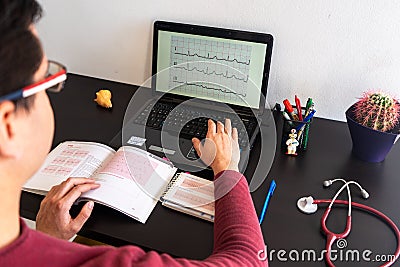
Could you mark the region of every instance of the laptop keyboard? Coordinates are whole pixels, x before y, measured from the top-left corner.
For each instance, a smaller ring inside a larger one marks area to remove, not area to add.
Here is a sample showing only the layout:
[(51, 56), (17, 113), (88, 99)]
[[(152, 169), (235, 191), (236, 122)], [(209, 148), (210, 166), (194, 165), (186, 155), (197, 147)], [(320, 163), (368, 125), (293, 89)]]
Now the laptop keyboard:
[(189, 139), (196, 137), (200, 139), (200, 140), (206, 137), (208, 126), (207, 122), (210, 117), (215, 121), (219, 121), (224, 122), (225, 118), (230, 118), (232, 122), (232, 127), (236, 127), (238, 130), (240, 148), (248, 146), (248, 139), (245, 135), (250, 136), (256, 128), (257, 124), (256, 119), (244, 119), (240, 122), (236, 116), (234, 117), (228, 113), (215, 115), (211, 116), (202, 110), (197, 110), (194, 108), (181, 105), (175, 109), (175, 105), (171, 103), (159, 103), (149, 105), (134, 119), (134, 123), (147, 126), (151, 128), (160, 130), (163, 128), (169, 130), (177, 130), (181, 129), (179, 133), (181, 137)]

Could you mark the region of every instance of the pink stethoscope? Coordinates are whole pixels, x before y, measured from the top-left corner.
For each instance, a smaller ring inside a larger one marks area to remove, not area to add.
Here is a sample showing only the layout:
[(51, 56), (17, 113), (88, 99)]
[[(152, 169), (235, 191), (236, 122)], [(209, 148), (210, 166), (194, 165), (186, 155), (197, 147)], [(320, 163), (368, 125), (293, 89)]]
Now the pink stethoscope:
[[(398, 228), (391, 219), (381, 212), (373, 208), (356, 202), (352, 202), (351, 198), (350, 187), (349, 185), (354, 184), (360, 188), (362, 197), (366, 200), (369, 196), (368, 192), (362, 188), (360, 184), (354, 181), (347, 181), (341, 178), (324, 181), (324, 186), (327, 187), (338, 181), (345, 183), (337, 192), (333, 199), (329, 200), (322, 199), (314, 200), (311, 196), (300, 198), (297, 203), (298, 208), (304, 213), (309, 214), (316, 212), (318, 208), (318, 204), (329, 203), (328, 207), (325, 211), (321, 219), (321, 226), (323, 231), (327, 238), (325, 250), (326, 250), (325, 256), (325, 260), (328, 266), (332, 267), (336, 266), (332, 263), (331, 258), (332, 246), (336, 240), (347, 238), (351, 230), (351, 210), (353, 205), (361, 210), (369, 212), (375, 215), (391, 227), (396, 236), (397, 244), (397, 248), (394, 255), (394, 258), (380, 266), (382, 267), (391, 266), (398, 258), (400, 254), (400, 233)], [(348, 205), (348, 212), (345, 230), (341, 233), (334, 233), (329, 230), (326, 225), (326, 221), (332, 208), (333, 204)], [(337, 200), (337, 198), (344, 189), (347, 189), (348, 201), (342, 200)]]

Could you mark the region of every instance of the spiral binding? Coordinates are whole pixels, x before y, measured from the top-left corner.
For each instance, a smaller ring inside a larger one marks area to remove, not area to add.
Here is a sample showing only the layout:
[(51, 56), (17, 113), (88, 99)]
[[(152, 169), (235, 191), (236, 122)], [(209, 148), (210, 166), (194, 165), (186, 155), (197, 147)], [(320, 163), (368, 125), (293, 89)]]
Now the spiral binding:
[(166, 188), (162, 194), (160, 198), (161, 201), (164, 201), (164, 198), (165, 196), (168, 192), (175, 184), (179, 178), (182, 173), (176, 173), (174, 177), (172, 178), (171, 179), (167, 185)]

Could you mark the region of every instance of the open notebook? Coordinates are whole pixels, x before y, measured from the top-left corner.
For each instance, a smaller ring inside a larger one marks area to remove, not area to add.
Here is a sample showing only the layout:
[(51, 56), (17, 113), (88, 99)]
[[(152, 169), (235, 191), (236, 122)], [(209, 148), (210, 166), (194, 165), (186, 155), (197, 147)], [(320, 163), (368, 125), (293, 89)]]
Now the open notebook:
[[(191, 179), (198, 179), (191, 182), (187, 180), (181, 180), (181, 175), (176, 174), (177, 168), (170, 162), (138, 148), (127, 146), (123, 146), (116, 151), (109, 147), (100, 143), (67, 141), (58, 145), (55, 149), (50, 152), (43, 165), (31, 179), (23, 186), (23, 190), (44, 195), (54, 186), (71, 177), (79, 177), (94, 178), (101, 186), (97, 189), (82, 194), (79, 200), (91, 200), (117, 210), (139, 221), (145, 223), (157, 203), (161, 198), (166, 207), (166, 200), (173, 202), (177, 210), (194, 215), (193, 212), (199, 207), (202, 213), (204, 204), (213, 202), (214, 193), (209, 186), (203, 187), (208, 189), (207, 196), (195, 189), (191, 191), (187, 185), (199, 183), (213, 183), (205, 179), (190, 175)], [(214, 218), (210, 216), (202, 218), (210, 220)], [(205, 203), (203, 197), (207, 198), (207, 203)], [(186, 210), (192, 211), (192, 213), (186, 212)]]
[(170, 182), (162, 197), (161, 196), (162, 205), (185, 213), (203, 219), (213, 222), (215, 214), (214, 182), (186, 173), (178, 173)]

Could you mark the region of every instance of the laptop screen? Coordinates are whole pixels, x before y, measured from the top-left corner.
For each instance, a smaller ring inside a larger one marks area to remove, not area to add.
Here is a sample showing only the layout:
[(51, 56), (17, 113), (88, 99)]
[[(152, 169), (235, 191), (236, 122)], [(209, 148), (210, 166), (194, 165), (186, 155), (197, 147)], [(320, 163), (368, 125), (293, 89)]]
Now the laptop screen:
[(153, 75), (157, 73), (155, 80), (155, 91), (174, 95), (215, 101), (237, 106), (258, 109), (266, 95), (267, 80), (268, 80), (272, 46), (272, 35), (200, 26), (157, 21), (155, 24), (154, 35), (153, 66)]

